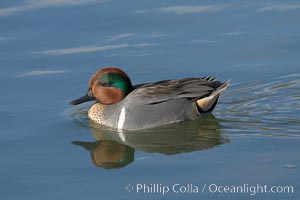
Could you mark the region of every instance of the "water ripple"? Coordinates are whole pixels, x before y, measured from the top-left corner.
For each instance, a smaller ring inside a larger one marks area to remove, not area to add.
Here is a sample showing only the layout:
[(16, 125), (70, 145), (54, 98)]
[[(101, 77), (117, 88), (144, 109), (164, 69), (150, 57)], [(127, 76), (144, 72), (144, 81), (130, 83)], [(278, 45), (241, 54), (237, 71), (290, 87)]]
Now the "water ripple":
[(234, 83), (226, 94), (222, 96), (221, 101), (216, 110), (215, 115), (222, 119), (223, 130), (229, 134), (233, 134), (246, 135), (277, 136), (296, 137), (300, 138), (300, 121), (299, 117), (300, 103), (299, 99), (300, 95), (300, 74), (291, 74), (272, 78), (274, 79), (268, 82), (263, 81), (251, 83), (246, 82)]

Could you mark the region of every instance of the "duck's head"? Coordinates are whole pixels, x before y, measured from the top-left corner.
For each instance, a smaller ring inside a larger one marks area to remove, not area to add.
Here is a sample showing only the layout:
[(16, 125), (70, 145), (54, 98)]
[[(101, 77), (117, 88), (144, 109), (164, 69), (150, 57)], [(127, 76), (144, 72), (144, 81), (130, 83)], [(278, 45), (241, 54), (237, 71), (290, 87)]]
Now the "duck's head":
[(87, 94), (75, 100), (70, 102), (71, 105), (77, 105), (92, 100), (96, 100), (102, 104), (108, 105), (116, 103), (120, 101), (128, 94), (133, 90), (133, 87), (130, 80), (128, 76), (125, 72), (118, 68), (114, 67), (110, 67), (106, 68), (103, 68), (95, 72), (91, 78), (88, 85), (89, 88)]

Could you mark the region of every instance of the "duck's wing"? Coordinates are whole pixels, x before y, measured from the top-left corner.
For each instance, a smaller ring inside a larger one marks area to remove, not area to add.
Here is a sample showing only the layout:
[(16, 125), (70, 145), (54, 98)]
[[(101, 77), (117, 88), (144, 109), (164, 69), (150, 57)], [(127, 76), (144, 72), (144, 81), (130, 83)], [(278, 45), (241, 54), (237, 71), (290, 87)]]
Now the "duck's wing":
[(169, 80), (161, 81), (153, 83), (141, 84), (134, 87), (137, 88), (126, 97), (142, 104), (155, 104), (164, 102), (179, 98), (198, 99), (205, 97), (207, 97), (224, 84), (211, 77), (204, 77), (202, 78), (189, 78), (177, 80)]

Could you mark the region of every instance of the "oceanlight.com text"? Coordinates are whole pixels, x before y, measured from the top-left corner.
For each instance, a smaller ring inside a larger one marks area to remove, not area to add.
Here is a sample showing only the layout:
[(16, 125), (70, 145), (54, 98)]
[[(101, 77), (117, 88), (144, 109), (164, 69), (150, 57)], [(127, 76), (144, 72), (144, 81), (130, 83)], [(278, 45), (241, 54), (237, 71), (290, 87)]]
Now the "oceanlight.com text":
[(166, 195), (171, 193), (180, 194), (202, 194), (206, 193), (217, 194), (242, 194), (249, 195), (253, 196), (257, 194), (294, 194), (294, 187), (290, 185), (278, 186), (280, 185), (274, 186), (275, 185), (270, 186), (261, 184), (252, 184), (230, 185), (220, 185), (212, 183), (210, 184), (190, 184), (192, 183), (184, 184), (175, 183), (167, 185), (169, 184), (153, 183), (149, 184), (139, 183), (134, 184), (128, 184), (124, 187), (126, 192), (133, 192), (137, 194), (149, 194)]

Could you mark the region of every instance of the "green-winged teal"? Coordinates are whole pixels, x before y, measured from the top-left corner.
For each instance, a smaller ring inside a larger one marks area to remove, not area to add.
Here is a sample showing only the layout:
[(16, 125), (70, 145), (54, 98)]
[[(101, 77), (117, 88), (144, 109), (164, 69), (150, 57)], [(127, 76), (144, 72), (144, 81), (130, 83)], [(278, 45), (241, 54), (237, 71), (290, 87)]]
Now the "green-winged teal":
[(97, 123), (122, 130), (134, 130), (150, 128), (168, 124), (190, 120), (197, 118), (206, 113), (210, 113), (214, 108), (218, 100), (220, 93), (229, 86), (229, 82), (222, 83), (211, 77), (195, 78), (188, 78), (177, 80), (167, 80), (151, 83), (140, 84), (133, 86), (127, 74), (119, 68), (113, 67), (109, 67), (98, 70), (91, 78), (89, 82), (89, 88), (86, 95), (69, 103), (75, 105), (92, 100), (96, 101), (89, 110), (88, 115), (91, 120)]

